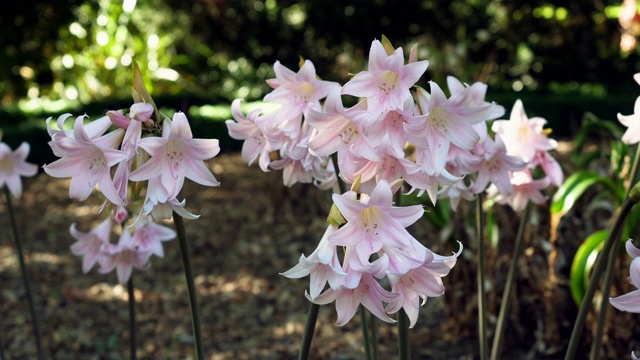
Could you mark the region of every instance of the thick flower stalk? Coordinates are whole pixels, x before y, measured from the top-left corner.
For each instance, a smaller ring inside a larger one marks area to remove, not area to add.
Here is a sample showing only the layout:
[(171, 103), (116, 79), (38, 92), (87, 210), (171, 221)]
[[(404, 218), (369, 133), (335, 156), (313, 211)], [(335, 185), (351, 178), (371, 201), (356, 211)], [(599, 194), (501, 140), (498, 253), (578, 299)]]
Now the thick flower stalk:
[[(28, 143), (24, 142), (13, 152), (8, 145), (1, 141), (2, 133), (0, 130), (0, 187), (4, 187), (8, 211), (10, 216), (13, 233), (22, 280), (27, 296), (27, 300), (33, 325), (35, 339), (38, 359), (44, 359), (40, 327), (35, 310), (35, 305), (32, 293), (20, 235), (13, 205), (12, 197), (19, 199), (22, 194), (23, 187), (21, 177), (30, 177), (36, 175), (38, 170), (36, 165), (25, 161), (29, 154), (30, 146)], [(3, 355), (2, 344), (0, 341), (0, 359)]]

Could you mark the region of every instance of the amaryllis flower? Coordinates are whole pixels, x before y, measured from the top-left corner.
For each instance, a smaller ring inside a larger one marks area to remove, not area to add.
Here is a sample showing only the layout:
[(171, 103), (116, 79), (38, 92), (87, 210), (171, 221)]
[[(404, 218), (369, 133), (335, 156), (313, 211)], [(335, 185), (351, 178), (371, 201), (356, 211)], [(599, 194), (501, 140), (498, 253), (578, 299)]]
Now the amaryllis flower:
[(510, 172), (523, 170), (527, 165), (521, 158), (507, 155), (507, 151), (501, 136), (495, 133), (495, 141), (488, 137), (477, 148), (481, 149), (478, 153), (483, 156), (483, 160), (479, 164), (477, 170), (477, 176), (471, 188), (474, 193), (479, 193), (484, 191), (490, 182), (495, 185), (502, 195), (510, 195), (513, 191), (513, 187), (510, 181)]
[(365, 110), (366, 103), (361, 102), (349, 109), (345, 109), (340, 96), (340, 92), (336, 90), (331, 92), (325, 101), (323, 109), (312, 107), (307, 111), (305, 122), (317, 130), (308, 141), (309, 152), (319, 156), (327, 156), (337, 152), (338, 156), (338, 163), (341, 169), (351, 166), (347, 162), (363, 158), (373, 161), (381, 160), (370, 141), (364, 134), (365, 125), (358, 113), (362, 114)]
[(557, 148), (557, 141), (550, 139), (543, 133), (543, 128), (547, 121), (539, 117), (529, 118), (525, 112), (522, 101), (518, 99), (514, 104), (510, 116), (510, 120), (495, 120), (492, 125), (492, 130), (501, 136), (506, 145), (508, 155), (520, 157), (525, 161), (530, 162), (537, 151), (547, 151)]
[(333, 234), (339, 228), (330, 224), (313, 253), (307, 257), (302, 254), (297, 265), (285, 272), (280, 274), (289, 278), (301, 278), (310, 275), (310, 281), (309, 294), (311, 299), (315, 299), (324, 289), (327, 283), (332, 289), (337, 290), (343, 285), (347, 274), (342, 269), (338, 257), (336, 246), (329, 243), (327, 239), (329, 235)]
[(138, 146), (146, 151), (151, 157), (148, 161), (130, 174), (129, 179), (133, 181), (141, 181), (159, 177), (161, 185), (151, 197), (162, 203), (177, 196), (183, 185), (185, 177), (190, 179), (202, 185), (211, 186), (218, 186), (218, 182), (203, 161), (216, 156), (220, 150), (218, 139), (194, 139), (186, 116), (181, 112), (175, 112), (172, 121), (164, 120), (162, 137), (148, 137), (140, 140)]
[(630, 283), (638, 289), (614, 298), (609, 299), (611, 304), (619, 310), (629, 312), (640, 313), (640, 249), (634, 246), (631, 239), (630, 239), (625, 243), (628, 254), (633, 258), (630, 268), (630, 275), (629, 279)]
[(367, 264), (371, 255), (381, 249), (384, 243), (398, 248), (415, 250), (417, 241), (409, 233), (405, 228), (409, 226), (422, 217), (424, 211), (421, 205), (398, 207), (393, 207), (393, 196), (391, 188), (387, 181), (381, 180), (373, 190), (370, 197), (365, 194), (360, 194), (360, 200), (355, 200), (350, 192), (342, 195), (333, 194), (333, 201), (340, 212), (348, 222), (329, 237), (329, 241), (336, 245), (347, 246), (354, 246), (357, 256), (363, 264)]
[(109, 243), (104, 245), (102, 249), (105, 254), (100, 264), (100, 273), (108, 273), (116, 269), (118, 281), (122, 284), (126, 284), (130, 277), (134, 267), (140, 270), (145, 270), (149, 267), (148, 260), (152, 254), (151, 251), (141, 251), (136, 248), (132, 241), (132, 237), (128, 228), (124, 228), (117, 245)]
[(403, 48), (398, 48), (388, 56), (380, 40), (374, 40), (370, 48), (368, 70), (360, 72), (344, 85), (342, 92), (344, 94), (367, 98), (368, 110), (375, 114), (379, 114), (388, 109), (402, 108), (406, 99), (410, 97), (410, 87), (414, 85), (424, 73), (429, 65), (428, 61), (420, 61), (404, 64)]
[(285, 105), (295, 105), (301, 113), (311, 104), (318, 104), (319, 100), (327, 96), (331, 89), (339, 86), (338, 83), (320, 80), (316, 76), (315, 67), (311, 61), (305, 60), (299, 71), (296, 73), (284, 66), (277, 60), (274, 65), (275, 79), (268, 79), (267, 82), (274, 90), (265, 96), (263, 100)]
[(503, 193), (497, 195), (496, 202), (501, 204), (508, 203), (514, 211), (519, 212), (524, 210), (528, 202), (531, 202), (539, 205), (544, 203), (547, 201), (547, 197), (541, 192), (550, 185), (550, 181), (549, 177), (542, 177), (544, 178), (534, 180), (529, 170), (526, 169), (523, 171), (512, 172), (510, 181), (513, 187), (513, 193), (507, 195)]
[[(54, 143), (58, 140), (65, 137), (74, 137), (74, 129), (69, 130), (65, 130), (64, 125), (65, 121), (72, 116), (69, 112), (58, 116), (56, 123), (57, 129), (51, 127), (52, 116), (46, 119), (47, 130)], [(83, 127), (88, 137), (93, 139), (104, 134), (113, 123), (107, 115), (92, 121), (90, 123)], [(53, 145), (52, 149), (55, 155), (61, 157), (57, 152)], [(82, 118), (85, 118), (83, 114)]]
[[(621, 139), (624, 143), (629, 144), (635, 144), (640, 142), (640, 97), (638, 97), (635, 102), (634, 107), (634, 113), (630, 115), (623, 115), (619, 113), (617, 115), (619, 122), (627, 128)], [(640, 73), (634, 74), (634, 80), (640, 85)]]
[(360, 303), (377, 317), (383, 321), (390, 323), (396, 323), (385, 312), (383, 306), (383, 302), (390, 303), (396, 300), (399, 295), (386, 290), (376, 281), (372, 275), (368, 273), (363, 273), (356, 288), (341, 287), (339, 290), (329, 289), (314, 299), (309, 299), (315, 304), (324, 305), (333, 302), (335, 299), (336, 305), (337, 319), (336, 326), (342, 326), (349, 322), (358, 310)]
[(10, 192), (15, 198), (19, 198), (22, 193), (22, 185), (21, 176), (25, 176), (30, 177), (36, 175), (38, 168), (35, 164), (26, 162), (26, 159), (29, 153), (30, 147), (29, 143), (23, 142), (13, 153), (9, 146), (3, 142), (0, 142), (0, 188), (6, 185)]
[(529, 166), (532, 168), (539, 166), (543, 171), (553, 185), (558, 186), (562, 184), (564, 179), (564, 175), (561, 167), (557, 160), (551, 156), (548, 152), (544, 151), (537, 151), (532, 160)]
[(132, 247), (141, 252), (150, 252), (159, 257), (163, 257), (164, 253), (162, 243), (163, 241), (167, 241), (175, 238), (176, 234), (174, 230), (154, 222), (149, 217), (140, 225), (136, 226), (131, 241)]
[(405, 123), (418, 121), (426, 119), (426, 115), (414, 115), (414, 103), (412, 97), (408, 97), (401, 108), (387, 109), (367, 127), (367, 136), (375, 146), (388, 144), (393, 148), (396, 153), (402, 153), (408, 139), (404, 125)]
[(77, 240), (70, 247), (71, 251), (74, 255), (83, 257), (82, 269), (84, 273), (88, 273), (96, 263), (101, 263), (105, 255), (102, 250), (104, 245), (110, 243), (111, 223), (111, 219), (107, 218), (97, 226), (86, 233), (81, 232), (77, 230), (75, 223), (72, 224), (70, 228), (70, 234)]
[(122, 138), (122, 128), (99, 137), (91, 138), (85, 130), (83, 124), (83, 116), (78, 116), (74, 125), (73, 136), (61, 136), (51, 141), (51, 146), (56, 149), (61, 159), (44, 166), (45, 172), (51, 176), (61, 178), (71, 177), (71, 184), (69, 189), (70, 197), (82, 201), (86, 200), (97, 184), (105, 197), (114, 204), (121, 206), (125, 205), (118, 193), (111, 178), (110, 171), (111, 167), (127, 159), (126, 153), (116, 149)]
[(461, 93), (468, 90), (471, 94), (471, 106), (486, 105), (493, 104), (492, 109), (486, 120), (496, 119), (503, 116), (505, 112), (505, 110), (503, 106), (494, 103), (486, 102), (485, 99), (486, 91), (488, 86), (481, 82), (476, 82), (471, 85), (464, 84), (459, 80), (452, 76), (447, 76), (447, 85), (451, 95)]
[(446, 276), (456, 263), (458, 257), (462, 251), (462, 246), (459, 242), (460, 246), (459, 251), (453, 255), (446, 257), (427, 251), (426, 256), (422, 265), (412, 269), (405, 273), (390, 273), (389, 277), (392, 288), (392, 292), (399, 294), (397, 300), (389, 304), (385, 311), (389, 313), (396, 313), (400, 308), (404, 309), (410, 321), (410, 328), (413, 328), (417, 320), (419, 307), (425, 304), (428, 297), (439, 297), (444, 293), (445, 289), (442, 281), (442, 277)]
[(255, 109), (251, 111), (245, 116), (242, 112), (240, 105), (242, 101), (241, 99), (235, 99), (231, 105), (232, 114), (235, 121), (227, 119), (225, 123), (227, 126), (229, 134), (233, 139), (240, 140), (244, 140), (241, 152), (242, 160), (250, 166), (259, 157), (259, 165), (263, 171), (267, 171), (270, 160), (268, 154), (276, 148), (268, 146), (268, 139), (266, 139), (262, 131), (258, 126), (260, 120), (261, 109)]
[(450, 145), (453, 144), (465, 150), (471, 150), (480, 138), (473, 125), (486, 121), (492, 110), (492, 104), (471, 106), (472, 94), (468, 89), (460, 93), (454, 94), (448, 99), (436, 83), (430, 81), (431, 91), (430, 96), (424, 89), (417, 89), (416, 93), (419, 106), (423, 114), (428, 114), (427, 118), (411, 122), (404, 125), (409, 137), (409, 141), (419, 148), (428, 148), (432, 157), (433, 171), (436, 176), (444, 169)]

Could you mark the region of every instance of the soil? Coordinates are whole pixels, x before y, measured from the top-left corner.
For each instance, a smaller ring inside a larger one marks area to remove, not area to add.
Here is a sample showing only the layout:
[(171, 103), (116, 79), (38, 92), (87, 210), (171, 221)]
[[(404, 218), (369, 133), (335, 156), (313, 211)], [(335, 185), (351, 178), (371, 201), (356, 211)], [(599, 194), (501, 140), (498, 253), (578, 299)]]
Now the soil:
[[(278, 274), (296, 265), (301, 253), (311, 254), (326, 228), (326, 217), (331, 204), (329, 193), (304, 184), (284, 188), (280, 172), (263, 173), (257, 166), (246, 166), (238, 153), (227, 153), (206, 162), (222, 185), (218, 188), (209, 188), (187, 181), (183, 190), (188, 210), (203, 216), (197, 220), (186, 221), (204, 333), (205, 351), (209, 359), (296, 359), (309, 304), (304, 295), (309, 279), (288, 279)], [(68, 199), (68, 179), (54, 179), (43, 173), (24, 180), (24, 194), (15, 204), (47, 359), (129, 359), (128, 295), (126, 287), (118, 284), (115, 273), (101, 274), (95, 269), (83, 275), (80, 260), (69, 252), (71, 222), (84, 232), (99, 223), (105, 215), (98, 214), (101, 201), (95, 193), (83, 203)], [(567, 282), (571, 258), (587, 232), (605, 225), (611, 210), (605, 208), (589, 213), (577, 211), (561, 221), (555, 240), (551, 234), (547, 207), (537, 207), (526, 234), (524, 254), (520, 261), (507, 332), (504, 359), (561, 359), (578, 309), (569, 294)], [(454, 214), (451, 226), (439, 230), (424, 217), (409, 229), (419, 240), (439, 254), (448, 255), (457, 249), (456, 239), (466, 247), (456, 266), (444, 280), (447, 291), (441, 298), (430, 298), (422, 308), (417, 325), (410, 331), (413, 359), (478, 359), (477, 331), (476, 260), (477, 247), (473, 239), (473, 204), (465, 204)], [(165, 257), (153, 257), (150, 270), (134, 272), (137, 325), (137, 357), (151, 359), (195, 359), (186, 287), (178, 242), (174, 240), (165, 243)], [(6, 359), (31, 359), (36, 357), (35, 342), (5, 201), (0, 201), (0, 337)], [(492, 208), (500, 230), (498, 243), (487, 242), (487, 299), (489, 314), (488, 334), (491, 338), (508, 267), (519, 216), (503, 205)], [(321, 307), (311, 351), (311, 359), (364, 359), (359, 315), (343, 327), (337, 327), (334, 304)], [(639, 347), (637, 317), (611, 308), (603, 349), (607, 358), (628, 357), (635, 345)], [(396, 326), (377, 321), (378, 359), (396, 358)], [(628, 259), (620, 263), (614, 295), (631, 290), (625, 279), (628, 275)], [(594, 320), (589, 317), (579, 356), (588, 350)]]

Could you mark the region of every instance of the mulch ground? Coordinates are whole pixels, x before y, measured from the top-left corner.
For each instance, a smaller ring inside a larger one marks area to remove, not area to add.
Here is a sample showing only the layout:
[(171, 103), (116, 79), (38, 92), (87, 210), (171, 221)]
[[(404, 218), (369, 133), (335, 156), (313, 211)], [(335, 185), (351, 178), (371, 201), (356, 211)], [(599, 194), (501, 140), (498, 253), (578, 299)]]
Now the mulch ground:
[[(183, 190), (188, 210), (203, 215), (199, 220), (186, 221), (202, 318), (206, 353), (212, 359), (296, 359), (309, 304), (303, 295), (309, 279), (288, 279), (278, 274), (295, 265), (301, 253), (311, 254), (326, 228), (326, 216), (331, 205), (330, 194), (308, 185), (283, 186), (280, 172), (262, 173), (258, 167), (244, 165), (238, 153), (222, 154), (207, 163), (222, 185), (218, 188), (209, 188), (187, 181)], [(127, 288), (118, 284), (115, 274), (81, 273), (81, 260), (70, 253), (69, 225), (75, 222), (81, 231), (87, 231), (103, 219), (98, 213), (100, 202), (96, 193), (83, 203), (68, 199), (68, 179), (54, 179), (43, 173), (24, 181), (25, 193), (15, 205), (42, 329), (45, 352), (51, 359), (125, 359), (129, 357)], [(587, 219), (585, 212), (577, 212), (562, 221), (556, 239), (551, 239), (547, 208), (536, 208), (527, 233), (524, 255), (521, 260), (505, 347), (505, 358), (562, 358), (577, 309), (570, 296), (566, 281), (571, 259), (588, 228), (599, 227), (605, 220)], [(446, 295), (428, 300), (411, 335), (413, 359), (477, 359), (476, 245), (473, 240), (473, 203), (454, 214), (454, 225), (441, 233), (423, 217), (410, 229), (419, 240), (441, 255), (458, 249), (454, 239), (464, 243), (464, 253), (445, 281)], [(177, 240), (165, 242), (165, 258), (154, 257), (149, 271), (134, 273), (138, 334), (138, 357), (152, 359), (194, 359), (187, 293)], [(30, 319), (5, 202), (0, 200), (0, 333), (6, 359), (33, 359), (36, 354)], [(336, 316), (333, 304), (321, 308), (311, 352), (312, 359), (364, 359), (359, 315), (344, 327), (335, 327)], [(514, 239), (519, 216), (503, 206), (494, 207), (501, 240), (495, 244), (487, 243), (489, 328), (492, 335), (512, 248), (509, 239)], [(627, 358), (634, 346), (640, 346), (636, 314), (622, 313), (612, 309), (604, 347), (607, 355)], [(378, 321), (379, 359), (396, 358), (396, 327)], [(621, 263), (615, 293), (629, 291), (627, 260)], [(583, 339), (586, 349), (593, 326), (590, 317)]]

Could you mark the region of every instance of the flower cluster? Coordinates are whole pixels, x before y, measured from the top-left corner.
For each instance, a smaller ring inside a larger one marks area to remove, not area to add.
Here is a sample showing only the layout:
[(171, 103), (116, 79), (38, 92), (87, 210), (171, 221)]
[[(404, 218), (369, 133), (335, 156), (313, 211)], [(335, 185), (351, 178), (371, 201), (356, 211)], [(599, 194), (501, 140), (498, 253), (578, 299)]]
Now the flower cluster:
[[(528, 118), (521, 101), (517, 100), (512, 109), (509, 120), (498, 120), (493, 122), (492, 130), (505, 141), (506, 154), (526, 162), (526, 167), (512, 170), (509, 175), (509, 184), (505, 183), (502, 190), (498, 183), (494, 182), (499, 193), (496, 199), (497, 203), (507, 203), (516, 211), (522, 211), (529, 201), (536, 204), (542, 204), (547, 200), (542, 191), (551, 185), (559, 186), (564, 182), (564, 175), (559, 164), (548, 152), (557, 149), (557, 142), (547, 136), (548, 130), (543, 128), (547, 121), (541, 117)], [(509, 186), (508, 191), (503, 188)]]
[[(487, 85), (480, 83), (466, 85), (452, 77), (448, 77), (449, 98), (435, 82), (429, 82), (430, 92), (416, 85), (427, 69), (428, 61), (418, 61), (417, 48), (413, 47), (406, 62), (402, 48), (394, 49), (385, 37), (382, 41), (374, 40), (370, 49), (368, 70), (356, 74), (345, 85), (319, 80), (310, 61), (304, 61), (298, 74), (276, 62), (274, 67), (276, 78), (268, 81), (274, 90), (265, 97), (265, 101), (276, 103), (276, 111), (251, 110), (246, 116), (241, 110), (241, 100), (234, 101), (232, 108), (234, 120), (227, 121), (230, 136), (244, 141), (241, 155), (249, 165), (257, 160), (263, 171), (284, 169), (284, 184), (290, 186), (297, 182), (313, 182), (321, 188), (331, 188), (338, 193), (337, 180), (353, 187), (351, 191), (334, 195), (334, 211), (342, 221), (332, 221), (317, 249), (309, 257), (301, 256), (299, 264), (282, 275), (292, 277), (311, 276), (309, 299), (317, 303), (336, 301), (339, 325), (346, 324), (361, 303), (384, 321), (393, 321), (386, 314), (404, 308), (414, 326), (418, 315), (419, 299), (443, 294), (444, 289), (440, 278), (446, 275), (455, 263), (457, 254), (451, 257), (437, 256), (408, 234), (405, 228), (422, 216), (422, 207), (392, 207), (392, 194), (406, 184), (409, 191), (428, 195), (434, 205), (438, 197), (448, 197), (454, 202), (483, 191), (491, 180), (506, 192), (513, 192), (509, 172), (525, 169), (526, 161), (508, 154), (501, 139), (492, 140), (487, 134), (487, 121), (504, 115), (502, 106), (484, 101)], [(343, 97), (358, 98), (352, 106), (345, 107)], [(381, 279), (386, 277), (391, 289), (383, 289)], [(477, 173), (474, 181), (464, 181), (471, 173)], [(338, 246), (346, 250), (339, 257)]]
[[(401, 207), (393, 206), (393, 193), (399, 189), (402, 179), (390, 184), (385, 180), (380, 180), (370, 195), (352, 190), (340, 195), (334, 193), (333, 198), (340, 220), (332, 220), (316, 250), (308, 257), (302, 255), (298, 264), (282, 275), (292, 278), (299, 278), (310, 275), (309, 301), (322, 305), (335, 301), (338, 316), (337, 325), (342, 326), (352, 318), (361, 304), (383, 321), (396, 322), (387, 315), (404, 309), (410, 320), (410, 327), (414, 326), (417, 320), (419, 307), (429, 297), (441, 296), (445, 291), (441, 278), (449, 273), (462, 249), (451, 257), (443, 257), (432, 252), (415, 239), (406, 228), (422, 217), (424, 209), (419, 205)], [(390, 291), (383, 288), (378, 281), (386, 277), (391, 286)], [(345, 249), (341, 265), (338, 248)], [(329, 288), (323, 292), (328, 282)], [(385, 309), (383, 302), (388, 304)]]
[[(178, 196), (186, 178), (206, 186), (217, 186), (218, 182), (203, 161), (217, 155), (220, 149), (217, 139), (194, 139), (185, 113), (176, 112), (171, 120), (160, 114), (150, 102), (136, 102), (130, 108), (127, 115), (120, 111), (109, 111), (107, 115), (85, 125), (85, 116), (77, 116), (71, 130), (65, 130), (65, 121), (72, 116), (66, 113), (58, 118), (55, 127), (51, 123), (52, 118), (47, 119), (47, 128), (52, 140), (48, 143), (59, 160), (44, 166), (45, 172), (51, 176), (61, 178), (71, 178), (69, 193), (71, 198), (81, 201), (86, 200), (97, 185), (101, 194), (106, 197), (100, 211), (109, 207), (111, 216), (85, 234), (77, 229), (75, 224), (71, 225), (70, 234), (77, 240), (71, 247), (73, 254), (83, 257), (83, 272), (88, 272), (95, 264), (99, 264), (100, 272), (107, 273), (117, 268), (118, 279), (122, 284), (127, 282), (134, 267), (141, 270), (147, 269), (150, 255), (163, 256), (162, 242), (176, 237), (174, 231), (157, 223), (163, 219), (170, 219), (173, 212), (190, 220), (199, 217), (184, 210), (185, 200), (178, 200)], [(119, 233), (118, 243), (112, 243), (110, 239), (113, 232)]]

